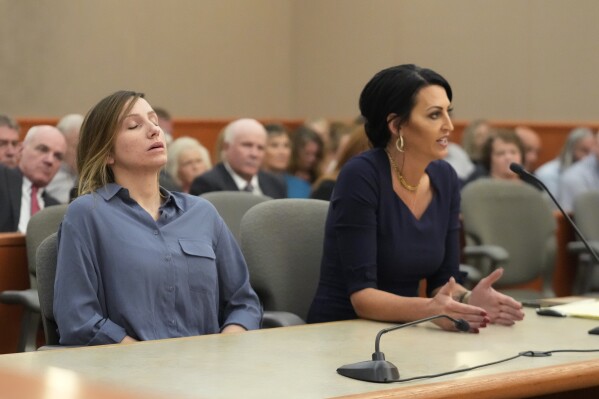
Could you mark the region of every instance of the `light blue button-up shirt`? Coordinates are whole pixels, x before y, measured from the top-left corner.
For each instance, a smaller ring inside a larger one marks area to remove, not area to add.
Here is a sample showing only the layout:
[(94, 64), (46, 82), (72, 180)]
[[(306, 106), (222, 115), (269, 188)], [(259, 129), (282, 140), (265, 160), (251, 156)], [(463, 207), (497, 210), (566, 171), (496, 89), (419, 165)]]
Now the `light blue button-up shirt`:
[(589, 191), (595, 191), (599, 190), (599, 155), (591, 154), (570, 166), (561, 175), (559, 183), (558, 198), (563, 209), (567, 212), (573, 211), (575, 199), (582, 194)]
[(213, 206), (201, 198), (185, 194), (162, 191), (166, 199), (160, 210), (157, 222), (129, 196), (128, 190), (116, 184), (110, 184), (94, 193), (82, 196), (71, 203), (59, 231), (59, 246), (54, 298), (54, 314), (58, 327), (61, 345), (94, 345), (120, 342), (127, 335), (139, 340), (147, 340), (217, 333), (230, 324), (237, 324), (249, 329), (259, 329), (262, 313), (258, 298), (250, 285), (247, 267), (240, 250), (232, 235)]

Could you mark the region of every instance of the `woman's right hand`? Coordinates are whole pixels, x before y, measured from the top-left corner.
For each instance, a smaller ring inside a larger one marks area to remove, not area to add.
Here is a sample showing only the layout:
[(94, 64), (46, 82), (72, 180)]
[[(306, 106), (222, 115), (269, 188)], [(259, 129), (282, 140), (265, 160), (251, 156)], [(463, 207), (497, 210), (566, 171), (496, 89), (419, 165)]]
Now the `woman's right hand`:
[[(486, 311), (482, 308), (462, 303), (454, 299), (457, 293), (464, 289), (460, 285), (456, 283), (453, 276), (436, 294), (430, 301), (430, 306), (434, 309), (432, 314), (442, 314), (447, 315), (456, 319), (462, 319), (468, 322), (470, 326), (470, 332), (478, 333), (480, 328), (484, 328), (490, 321)], [(456, 331), (457, 329), (452, 321), (442, 318), (433, 322), (445, 330)]]

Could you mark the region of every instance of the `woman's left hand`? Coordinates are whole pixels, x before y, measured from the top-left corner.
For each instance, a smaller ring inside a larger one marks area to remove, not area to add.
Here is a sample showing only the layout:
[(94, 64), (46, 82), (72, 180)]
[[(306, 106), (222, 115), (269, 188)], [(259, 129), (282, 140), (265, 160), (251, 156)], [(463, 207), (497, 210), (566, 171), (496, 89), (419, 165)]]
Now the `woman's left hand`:
[(481, 280), (474, 288), (468, 302), (469, 304), (480, 307), (486, 310), (491, 322), (491, 323), (510, 326), (523, 319), (524, 315), (521, 303), (508, 296), (496, 291), (492, 286), (496, 281), (500, 279), (503, 274), (503, 269), (501, 268), (494, 271), (486, 277)]

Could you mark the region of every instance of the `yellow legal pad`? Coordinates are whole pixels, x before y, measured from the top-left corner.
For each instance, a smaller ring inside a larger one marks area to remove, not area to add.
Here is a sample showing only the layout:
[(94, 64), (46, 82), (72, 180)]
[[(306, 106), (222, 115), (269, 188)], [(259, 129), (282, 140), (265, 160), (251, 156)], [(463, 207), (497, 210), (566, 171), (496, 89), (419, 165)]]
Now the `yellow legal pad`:
[(593, 298), (591, 299), (585, 299), (565, 304), (553, 306), (551, 308), (552, 310), (556, 310), (568, 316), (575, 317), (587, 318), (592, 319), (599, 319), (599, 301)]

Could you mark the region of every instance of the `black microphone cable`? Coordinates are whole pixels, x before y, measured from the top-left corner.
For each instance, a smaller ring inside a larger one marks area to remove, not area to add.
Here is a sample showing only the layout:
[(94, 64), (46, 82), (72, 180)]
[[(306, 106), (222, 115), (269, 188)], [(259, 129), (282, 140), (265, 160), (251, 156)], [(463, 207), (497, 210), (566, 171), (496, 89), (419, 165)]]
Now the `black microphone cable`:
[(510, 361), (522, 357), (546, 357), (550, 356), (554, 353), (576, 353), (599, 352), (599, 349), (556, 349), (558, 350), (542, 351), (524, 351), (517, 354), (517, 355), (495, 361), (482, 364), (466, 368), (439, 373), (419, 376), (395, 380), (388, 381), (392, 383), (399, 383), (412, 381), (422, 379), (430, 379), (474, 370)]

